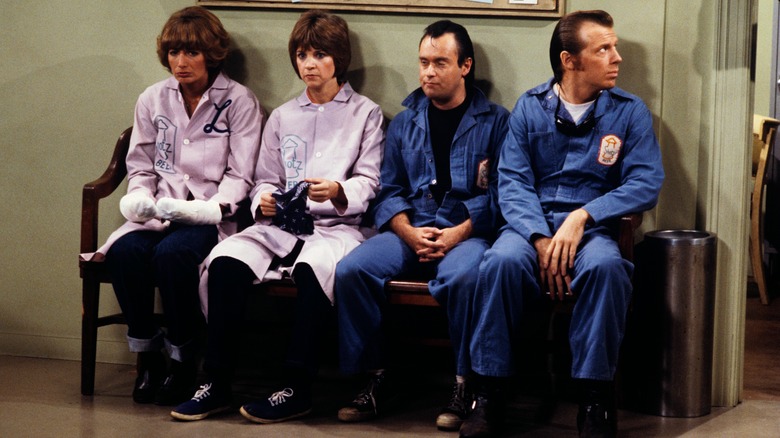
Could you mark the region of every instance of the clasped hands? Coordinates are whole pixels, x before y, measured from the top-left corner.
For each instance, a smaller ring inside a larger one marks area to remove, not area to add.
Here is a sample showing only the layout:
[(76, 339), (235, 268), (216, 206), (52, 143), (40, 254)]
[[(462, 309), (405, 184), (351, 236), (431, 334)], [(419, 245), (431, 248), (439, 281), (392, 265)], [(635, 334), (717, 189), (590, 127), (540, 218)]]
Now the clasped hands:
[(471, 220), (469, 219), (460, 224), (453, 227), (446, 228), (428, 227), (427, 226), (419, 227), (412, 226), (406, 214), (402, 212), (391, 219), (391, 228), (415, 253), (418, 257), (420, 262), (430, 262), (442, 259), (446, 254), (460, 242), (468, 238), (472, 231)]
[(453, 228), (440, 229), (435, 227), (412, 227), (405, 235), (404, 241), (413, 249), (418, 257), (420, 262), (429, 262), (442, 259), (460, 240), (456, 235)]
[[(332, 199), (337, 203), (343, 192), (340, 184), (334, 181), (320, 178), (306, 178), (305, 181), (310, 183), (307, 194), (308, 198), (315, 202), (321, 203)], [(271, 192), (265, 192), (261, 194), (259, 209), (262, 216), (268, 217), (272, 217), (276, 215), (276, 201)]]
[(583, 209), (578, 209), (569, 214), (569, 215), (552, 238), (544, 236), (537, 238), (532, 242), (537, 251), (539, 267), (540, 283), (543, 292), (548, 294), (552, 300), (558, 299), (563, 300), (565, 296), (570, 296), (574, 294), (571, 288), (571, 275), (578, 246), (582, 239), (584, 233), (585, 225), (590, 218), (589, 214)]
[(220, 204), (213, 200), (206, 201), (202, 200), (184, 200), (165, 197), (161, 198), (156, 202), (152, 197), (145, 193), (136, 191), (126, 194), (120, 201), (120, 210), (123, 216), (129, 221), (142, 223), (155, 218), (192, 225), (218, 224), (222, 219), (223, 214)]

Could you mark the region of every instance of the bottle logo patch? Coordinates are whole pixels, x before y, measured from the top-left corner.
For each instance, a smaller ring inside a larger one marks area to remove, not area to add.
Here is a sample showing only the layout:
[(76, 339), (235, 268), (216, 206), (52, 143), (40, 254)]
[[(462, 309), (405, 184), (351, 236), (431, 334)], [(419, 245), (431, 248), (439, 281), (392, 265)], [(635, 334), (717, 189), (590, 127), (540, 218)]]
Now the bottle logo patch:
[(488, 189), (489, 180), (490, 172), (490, 158), (486, 158), (479, 162), (477, 177), (476, 180), (476, 184), (478, 188), (486, 190)]
[(607, 166), (611, 166), (617, 162), (622, 145), (622, 140), (614, 134), (610, 134), (602, 137), (600, 144), (598, 158), (598, 163)]

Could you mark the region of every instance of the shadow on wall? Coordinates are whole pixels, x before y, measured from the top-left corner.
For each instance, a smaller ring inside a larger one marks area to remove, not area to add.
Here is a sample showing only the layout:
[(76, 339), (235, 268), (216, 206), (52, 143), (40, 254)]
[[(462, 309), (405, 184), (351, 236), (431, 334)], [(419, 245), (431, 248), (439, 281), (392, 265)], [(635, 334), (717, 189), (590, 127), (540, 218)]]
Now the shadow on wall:
[[(685, 180), (685, 172), (683, 160), (672, 158), (681, 156), (678, 151), (681, 146), (672, 133), (663, 123), (661, 116), (658, 112), (661, 106), (659, 93), (648, 79), (651, 70), (647, 51), (643, 44), (621, 38), (619, 50), (623, 60), (620, 66), (620, 74), (617, 85), (621, 88), (640, 97), (651, 110), (654, 124), (661, 144), (662, 158), (666, 175), (665, 187), (673, 186), (681, 189), (674, 196), (681, 197), (673, 202), (677, 205), (689, 205), (690, 200), (685, 199), (686, 194), (692, 193), (694, 183)], [(656, 218), (655, 214), (645, 214), (641, 230), (652, 230), (657, 228)], [(684, 216), (685, 207), (674, 209)], [(669, 183), (670, 178), (676, 179), (673, 185)], [(662, 70), (657, 72), (662, 75)], [(685, 96), (679, 97), (686, 100)], [(668, 195), (672, 194), (667, 191)]]
[(499, 101), (492, 94), (494, 91), (493, 80), (493, 76), (491, 73), (491, 61), (495, 61), (490, 59), (485, 55), (485, 51), (480, 44), (473, 43), (474, 47), (475, 67), (475, 86), (483, 92), (487, 96), (489, 100), (496, 102)]
[(270, 59), (278, 63), (290, 64), (286, 45), (276, 47), (272, 50), (266, 50), (262, 52), (255, 47), (252, 42), (262, 40), (262, 35), (258, 34), (250, 35), (231, 35), (233, 45), (231, 54), (226, 63), (224, 70), (229, 77), (246, 86), (255, 93), (261, 104), (268, 114), (276, 107), (298, 95), (303, 88), (303, 84), (290, 66), (289, 74), (282, 80), (267, 74)]
[[(379, 49), (370, 43), (370, 40), (364, 40), (360, 38), (356, 34), (351, 32), (352, 60), (347, 76), (350, 84), (357, 92), (371, 99), (382, 107), (385, 120), (389, 120), (402, 110), (401, 102), (413, 89), (408, 89), (407, 82), (398, 70), (394, 69), (387, 65), (365, 66), (363, 53), (374, 53)], [(381, 99), (387, 95), (392, 104), (383, 104)], [(416, 83), (416, 77), (413, 82)]]
[(643, 45), (626, 39), (621, 39), (620, 44), (619, 51), (624, 61), (620, 65), (620, 71), (617, 86), (633, 94), (640, 96), (649, 108), (659, 107), (656, 103), (658, 96), (657, 90), (651, 86), (651, 82), (647, 80), (649, 69), (648, 65), (647, 52)]
[[(242, 84), (245, 84), (247, 79), (247, 74), (246, 57), (242, 49), (237, 44), (237, 39), (235, 36), (231, 36), (231, 44), (229, 56), (225, 61), (224, 67), (223, 69), (225, 74), (232, 79)], [(251, 47), (247, 44), (243, 44), (244, 47)]]

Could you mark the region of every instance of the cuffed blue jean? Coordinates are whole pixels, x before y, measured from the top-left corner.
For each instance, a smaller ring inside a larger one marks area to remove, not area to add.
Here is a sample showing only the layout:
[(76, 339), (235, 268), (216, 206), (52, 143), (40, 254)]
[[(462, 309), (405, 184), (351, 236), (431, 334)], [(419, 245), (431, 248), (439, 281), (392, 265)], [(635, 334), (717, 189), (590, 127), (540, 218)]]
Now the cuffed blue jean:
[[(203, 323), (198, 294), (199, 266), (218, 241), (218, 231), (215, 225), (191, 226), (173, 224), (164, 232), (142, 230), (129, 233), (118, 239), (110, 248), (106, 256), (106, 263), (110, 273), (115, 293), (128, 325), (127, 335), (130, 348), (133, 352), (158, 351), (165, 346), (173, 359), (180, 361), (192, 359), (197, 351), (195, 336), (197, 330)], [(154, 320), (154, 295), (155, 285), (159, 288), (167, 331), (164, 337)]]

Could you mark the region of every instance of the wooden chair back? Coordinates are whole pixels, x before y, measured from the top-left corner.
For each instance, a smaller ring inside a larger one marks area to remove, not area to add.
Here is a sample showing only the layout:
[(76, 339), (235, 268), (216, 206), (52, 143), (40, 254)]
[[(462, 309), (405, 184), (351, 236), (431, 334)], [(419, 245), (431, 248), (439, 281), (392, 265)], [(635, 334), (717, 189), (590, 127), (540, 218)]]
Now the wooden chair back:
[(769, 294), (763, 258), (764, 252), (764, 200), (767, 171), (767, 159), (773, 155), (773, 151), (777, 129), (775, 125), (767, 129), (759, 155), (755, 175), (751, 199), (750, 217), (751, 223), (749, 245), (749, 250), (754, 279), (758, 287), (761, 304), (769, 305)]

